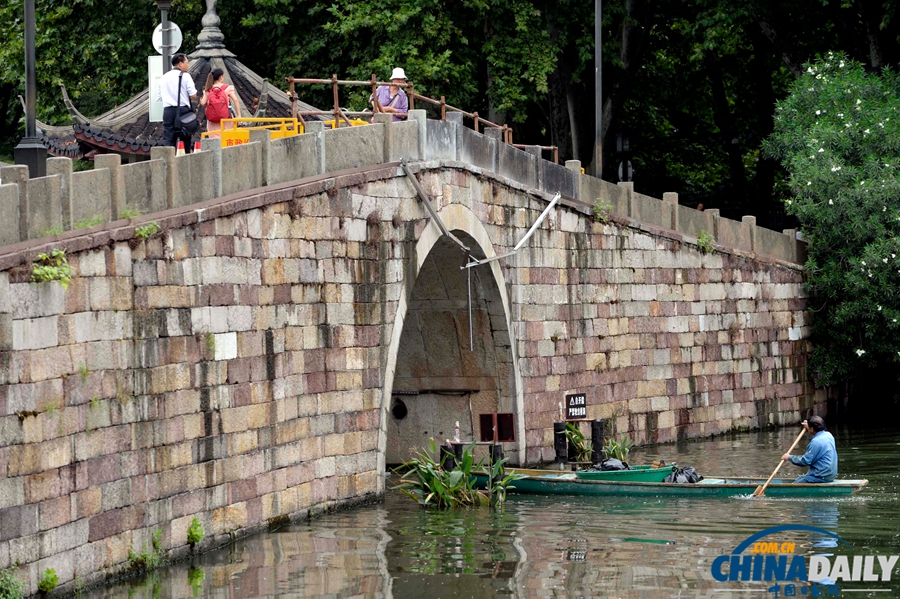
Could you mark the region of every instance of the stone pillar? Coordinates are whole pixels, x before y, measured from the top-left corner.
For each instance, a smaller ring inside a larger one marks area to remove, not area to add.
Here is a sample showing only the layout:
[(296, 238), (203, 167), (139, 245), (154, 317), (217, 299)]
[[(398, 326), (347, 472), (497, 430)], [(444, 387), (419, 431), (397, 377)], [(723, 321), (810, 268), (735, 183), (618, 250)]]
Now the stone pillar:
[(416, 122), (418, 125), (418, 160), (426, 160), (427, 136), (427, 118), (426, 111), (422, 109), (417, 109), (408, 111), (408, 120), (411, 122)]
[(709, 209), (704, 212), (707, 218), (708, 227), (708, 231), (712, 236), (714, 241), (719, 242), (719, 227), (720, 209)]
[(393, 115), (386, 113), (378, 113), (374, 115), (374, 124), (382, 124), (384, 133), (383, 136), (383, 148), (384, 162), (393, 162)]
[(663, 202), (670, 212), (671, 220), (670, 218), (671, 225), (671, 229), (675, 231), (679, 231), (678, 206), (679, 202), (678, 193), (672, 192), (663, 192)]
[[(13, 346), (13, 338), (11, 294), (9, 284), (9, 275), (7, 271), (0, 273), (0, 351), (12, 350)], [(0, 374), (0, 385), (7, 385), (9, 382), (9, 372), (10, 368), (2, 368)], [(0, 223), (0, 235), (2, 235), (3, 227)]]
[(501, 144), (505, 143), (503, 140), (503, 133), (501, 129), (492, 127), (486, 127), (484, 131), (485, 137), (492, 141), (493, 149), (492, 171), (499, 174), (499, 155)]
[(269, 157), (269, 151), (271, 140), (271, 132), (268, 130), (250, 130), (250, 143), (259, 142), (261, 147), (261, 164), (260, 173), (261, 171), (262, 186), (268, 185), (270, 168)]
[(151, 148), (151, 160), (162, 160), (166, 166), (166, 205), (169, 209), (177, 206), (176, 196), (180, 190), (178, 188), (178, 162), (176, 154), (176, 148), (169, 146), (155, 146)]
[(456, 162), (461, 160), (463, 139), (464, 115), (460, 112), (451, 111), (446, 113), (445, 121), (455, 125), (453, 134), (454, 138), (454, 147), (453, 158)]
[(28, 239), (28, 207), (27, 188), (29, 177), (29, 171), (27, 166), (21, 165), (16, 165), (0, 168), (0, 182), (16, 184), (18, 188), (18, 223), (19, 237), (20, 241), (24, 241)]
[(524, 152), (534, 157), (532, 161), (535, 167), (535, 179), (533, 183), (536, 189), (543, 189), (542, 157), (542, 151), (540, 146), (534, 145), (527, 145)]
[(7, 184), (0, 182), (0, 213), (7, 217), (0, 220), (0, 247), (20, 242), (19, 219), (19, 187), (14, 184)]
[(121, 170), (121, 156), (118, 154), (100, 154), (95, 157), (94, 162), (94, 169), (108, 169), (110, 174), (110, 210), (111, 220), (115, 221), (120, 219), (125, 209), (125, 197), (124, 174)]
[(593, 205), (593, 201), (589, 197), (587, 200), (583, 199), (584, 195), (583, 190), (582, 180), (583, 172), (581, 160), (567, 160), (565, 163), (565, 168), (574, 172), (573, 178), (575, 183), (574, 185), (575, 195), (574, 199), (587, 202)]
[(749, 234), (750, 250), (756, 252), (757, 248), (756, 238), (757, 236), (757, 220), (755, 216), (747, 215), (742, 217), (742, 224), (747, 226), (749, 230)]
[(801, 263), (805, 262), (805, 256), (802, 251), (801, 240), (798, 236), (798, 229), (785, 229), (782, 233), (790, 238), (790, 243), (789, 245), (792, 250), (792, 254), (790, 260), (797, 263)]
[(634, 205), (634, 201), (633, 197), (634, 193), (634, 186), (633, 182), (618, 182), (616, 185), (625, 189), (625, 195), (627, 216), (634, 219), (636, 211)]
[(326, 171), (326, 162), (324, 136), (325, 132), (324, 121), (306, 121), (305, 128), (305, 133), (315, 135), (316, 145), (317, 169), (317, 174), (324, 174)]
[(220, 139), (203, 139), (201, 142), (201, 150), (211, 152), (212, 158), (213, 180), (213, 197), (222, 197), (222, 148)]
[(72, 185), (73, 164), (71, 158), (59, 157), (47, 158), (46, 167), (48, 176), (53, 175), (61, 176), (60, 193), (61, 216), (63, 230), (70, 230), (73, 228)]

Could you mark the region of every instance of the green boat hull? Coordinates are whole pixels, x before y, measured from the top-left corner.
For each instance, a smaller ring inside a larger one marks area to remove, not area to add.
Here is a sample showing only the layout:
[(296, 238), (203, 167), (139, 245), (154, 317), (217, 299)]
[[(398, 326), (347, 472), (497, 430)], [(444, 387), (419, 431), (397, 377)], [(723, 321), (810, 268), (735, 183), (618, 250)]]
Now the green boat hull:
[(665, 466), (655, 468), (651, 466), (635, 466), (629, 470), (607, 471), (594, 472), (590, 471), (579, 471), (575, 473), (578, 480), (600, 480), (622, 482), (622, 481), (637, 482), (663, 482), (664, 479), (673, 472), (673, 466)]
[[(660, 496), (718, 498), (752, 495), (756, 488), (765, 482), (766, 478), (707, 478), (696, 484), (597, 480), (580, 480), (573, 472), (521, 469), (512, 469), (508, 471), (524, 474), (525, 478), (514, 481), (508, 493), (569, 495), (582, 496)], [(837, 480), (831, 483), (813, 484), (793, 484), (789, 479), (774, 479), (765, 490), (765, 496), (776, 498), (823, 498), (849, 496), (859, 491), (868, 484), (868, 480)], [(483, 475), (477, 475), (479, 488), (485, 488), (488, 478)]]

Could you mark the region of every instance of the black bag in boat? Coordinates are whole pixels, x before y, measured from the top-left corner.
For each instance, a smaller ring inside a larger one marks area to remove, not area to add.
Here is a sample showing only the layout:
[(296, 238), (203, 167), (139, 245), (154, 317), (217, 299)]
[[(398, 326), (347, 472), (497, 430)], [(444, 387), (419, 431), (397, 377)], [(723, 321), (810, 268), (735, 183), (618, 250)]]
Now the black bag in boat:
[(600, 467), (600, 471), (610, 471), (631, 470), (630, 466), (626, 463), (614, 458), (606, 458), (601, 462)]
[(679, 469), (666, 477), (663, 482), (669, 483), (690, 484), (696, 483), (704, 479), (702, 476), (698, 474), (695, 468), (688, 466)]

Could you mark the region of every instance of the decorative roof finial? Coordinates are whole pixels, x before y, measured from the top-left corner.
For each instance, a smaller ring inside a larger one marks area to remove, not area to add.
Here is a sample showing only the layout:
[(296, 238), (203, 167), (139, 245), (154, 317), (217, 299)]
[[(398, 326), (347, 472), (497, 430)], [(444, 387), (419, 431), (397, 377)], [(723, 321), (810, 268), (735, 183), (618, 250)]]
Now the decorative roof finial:
[(224, 44), (224, 36), (219, 27), (221, 21), (216, 11), (217, 0), (206, 0), (207, 10), (201, 21), (203, 28), (198, 37), (198, 44), (195, 50), (190, 56), (193, 58), (199, 58), (234, 57), (234, 54), (227, 50)]
[(224, 41), (224, 36), (219, 27), (221, 21), (216, 11), (216, 5), (218, 0), (206, 0), (207, 10), (201, 21), (203, 29), (198, 36), (198, 49), (202, 49), (225, 48)]

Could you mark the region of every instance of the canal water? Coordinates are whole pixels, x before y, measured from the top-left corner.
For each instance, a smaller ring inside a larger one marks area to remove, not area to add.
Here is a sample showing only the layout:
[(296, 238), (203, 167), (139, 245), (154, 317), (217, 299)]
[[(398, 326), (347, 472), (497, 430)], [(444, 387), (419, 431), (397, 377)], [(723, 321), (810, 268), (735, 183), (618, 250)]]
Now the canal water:
[[(728, 553), (751, 534), (775, 525), (804, 524), (835, 532), (851, 549), (824, 535), (793, 531), (767, 537), (765, 541), (796, 542), (796, 553), (806, 555), (900, 555), (900, 462), (900, 430), (838, 429), (839, 478), (868, 478), (869, 486), (856, 497), (829, 500), (554, 497), (511, 495), (502, 513), (483, 509), (427, 511), (395, 492), (388, 492), (383, 503), (359, 507), (235, 542), (231, 546), (161, 570), (146, 577), (86, 593), (90, 597), (208, 597), (213, 598), (312, 597), (482, 598), (490, 597), (775, 597), (771, 582), (717, 582), (710, 573), (713, 559)], [(692, 466), (705, 475), (757, 475), (770, 473), (799, 430), (792, 428), (641, 448), (632, 453), (632, 464), (660, 458)], [(841, 597), (900, 597), (900, 562), (890, 582), (840, 583)], [(797, 583), (796, 597), (812, 596), (814, 587)], [(788, 463), (781, 469), (794, 477), (802, 471)], [(785, 597), (784, 582), (776, 597)]]

